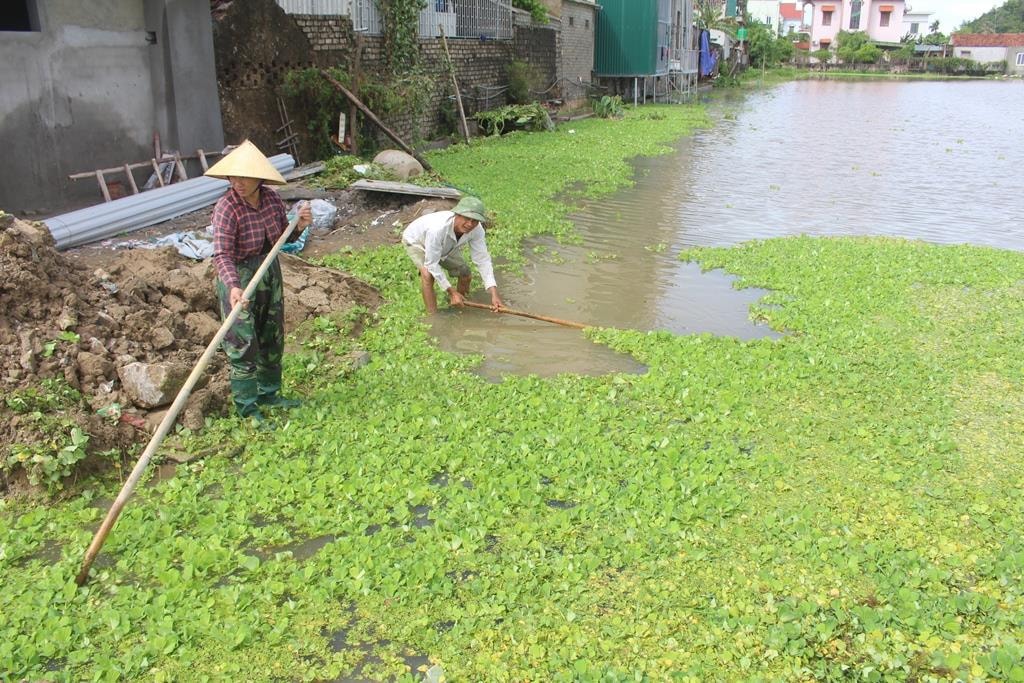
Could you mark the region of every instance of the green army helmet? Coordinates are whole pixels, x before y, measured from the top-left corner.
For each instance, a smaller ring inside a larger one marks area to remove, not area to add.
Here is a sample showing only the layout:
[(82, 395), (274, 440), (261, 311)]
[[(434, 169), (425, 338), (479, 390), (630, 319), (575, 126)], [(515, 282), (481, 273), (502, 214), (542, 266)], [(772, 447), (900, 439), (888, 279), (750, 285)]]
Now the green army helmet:
[(453, 209), (454, 213), (479, 222), (480, 223), (486, 223), (486, 211), (483, 203), (479, 198), (471, 196), (464, 196)]

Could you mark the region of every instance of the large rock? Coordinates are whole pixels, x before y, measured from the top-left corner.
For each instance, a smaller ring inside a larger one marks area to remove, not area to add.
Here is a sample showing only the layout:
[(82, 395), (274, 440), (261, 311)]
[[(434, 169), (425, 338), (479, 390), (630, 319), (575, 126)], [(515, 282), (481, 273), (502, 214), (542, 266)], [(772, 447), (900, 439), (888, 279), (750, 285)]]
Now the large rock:
[(136, 406), (146, 409), (151, 409), (171, 403), (188, 377), (191, 368), (183, 364), (171, 362), (150, 364), (135, 362), (118, 368), (118, 373), (125, 392)]
[(204, 345), (208, 345), (219, 330), (221, 324), (207, 313), (199, 312), (192, 312), (185, 315), (185, 324), (193, 338), (201, 341)]
[(406, 180), (411, 177), (421, 175), (424, 171), (423, 166), (412, 156), (402, 151), (390, 149), (382, 151), (373, 159), (373, 163), (378, 165), (394, 173), (402, 180)]

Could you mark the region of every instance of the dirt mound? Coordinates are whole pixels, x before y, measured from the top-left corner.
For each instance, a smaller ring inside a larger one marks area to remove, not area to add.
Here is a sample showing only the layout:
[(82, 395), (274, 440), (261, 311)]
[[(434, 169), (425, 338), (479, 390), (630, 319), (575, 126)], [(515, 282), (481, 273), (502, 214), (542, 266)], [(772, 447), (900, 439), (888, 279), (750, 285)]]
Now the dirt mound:
[[(0, 404), (0, 468), (10, 472), (17, 468), (13, 458), (54, 439), (53, 429), (78, 429), (89, 436), (89, 450), (106, 450), (149, 438), (140, 428), (148, 412), (164, 409), (221, 325), (213, 286), (215, 270), (211, 260), (199, 263), (186, 260), (171, 248), (114, 252), (102, 268), (83, 268), (56, 251), (46, 226), (25, 223), (10, 216), (0, 217), (0, 297), (0, 392), (12, 399)], [(295, 257), (282, 256), (286, 303), (286, 330), (291, 331), (308, 318), (344, 311), (358, 304), (372, 310), (381, 302), (375, 289), (343, 272), (310, 265)], [(216, 354), (205, 374), (205, 384), (194, 392), (178, 421), (192, 429), (202, 428), (206, 415), (225, 411), (230, 403), (225, 356)], [(81, 394), (81, 399), (56, 405), (46, 394), (60, 391), (53, 378), (62, 379)], [(58, 408), (63, 412), (60, 427), (40, 423), (40, 415)]]

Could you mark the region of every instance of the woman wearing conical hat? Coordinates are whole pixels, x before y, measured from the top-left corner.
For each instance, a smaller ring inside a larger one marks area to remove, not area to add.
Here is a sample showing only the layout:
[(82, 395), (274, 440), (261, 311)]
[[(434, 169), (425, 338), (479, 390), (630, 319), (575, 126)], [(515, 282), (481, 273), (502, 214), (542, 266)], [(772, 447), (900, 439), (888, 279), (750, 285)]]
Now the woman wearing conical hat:
[[(222, 318), (226, 318), (237, 303), (243, 301), (243, 310), (224, 338), (223, 347), (230, 360), (230, 379), (234, 403), (239, 415), (262, 423), (261, 406), (296, 407), (300, 402), (280, 396), (284, 339), (283, 289), (281, 267), (276, 257), (248, 302), (242, 299), (244, 290), (288, 224), (285, 205), (277, 193), (266, 184), (284, 185), (286, 181), (255, 145), (247, 140), (209, 169), (205, 175), (229, 180), (231, 189), (216, 203), (212, 218), (214, 233), (214, 260), (217, 270), (216, 287)], [(297, 239), (312, 220), (308, 204), (300, 208), (298, 224), (289, 240)]]

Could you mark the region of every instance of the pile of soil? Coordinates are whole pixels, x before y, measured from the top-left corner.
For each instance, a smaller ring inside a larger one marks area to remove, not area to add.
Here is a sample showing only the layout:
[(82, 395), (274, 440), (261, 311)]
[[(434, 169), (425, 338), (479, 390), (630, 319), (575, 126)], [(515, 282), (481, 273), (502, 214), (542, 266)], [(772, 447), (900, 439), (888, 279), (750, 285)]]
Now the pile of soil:
[[(125, 368), (167, 367), (169, 375), (187, 376), (221, 324), (213, 287), (215, 268), (211, 260), (199, 263), (185, 259), (171, 248), (107, 251), (104, 258), (75, 259), (58, 252), (46, 227), (3, 215), (0, 219), (0, 295), (0, 394), (6, 397), (40, 386), (44, 379), (61, 378), (83, 394), (83, 402), (66, 413), (90, 437), (89, 452), (99, 452), (147, 441), (146, 416), (165, 410), (175, 395), (161, 397), (157, 405), (125, 387)], [(286, 306), (286, 331), (291, 332), (309, 318), (343, 312), (358, 304), (372, 311), (381, 303), (378, 293), (369, 285), (340, 271), (311, 265), (298, 258), (282, 255)], [(202, 384), (193, 393), (178, 421), (191, 429), (201, 429), (207, 415), (226, 413), (230, 403), (226, 358), (220, 352), (213, 357)], [(23, 420), (0, 401), (0, 464), (14, 443), (42, 443), (51, 436), (32, 433), (32, 420)], [(116, 406), (115, 418), (98, 416), (96, 410)]]
[[(179, 231), (201, 232), (209, 223), (211, 209), (207, 208), (131, 234), (129, 242), (110, 240), (59, 253), (45, 224), (25, 222), (0, 212), (0, 386), (0, 396), (9, 397), (28, 391), (46, 392), (45, 381), (58, 377), (81, 393), (82, 401), (60, 407), (60, 418), (89, 434), (89, 454), (125, 449), (148, 440), (178, 390), (159, 397), (141, 396), (129, 375), (159, 367), (171, 387), (185, 380), (221, 323), (214, 291), (215, 268), (211, 259), (201, 262), (187, 260), (170, 247), (159, 249), (123, 248)], [(299, 258), (282, 254), (287, 333), (299, 331), (303, 322), (318, 316), (340, 314), (357, 305), (373, 311), (382, 302), (375, 288), (338, 270), (312, 265), (305, 260), (348, 248), (359, 249), (397, 243), (402, 227), (423, 214), (450, 208), (454, 202), (347, 190), (324, 191), (298, 185), (279, 189), (285, 200), (326, 198), (339, 209), (334, 226), (313, 232)], [(195, 431), (203, 428), (207, 416), (228, 413), (231, 406), (225, 355), (217, 353), (177, 421)], [(23, 473), (4, 467), (15, 443), (52, 447), (53, 435), (41, 432), (37, 421), (0, 400), (0, 494), (7, 485), (26, 481)], [(80, 463), (78, 471), (88, 471), (99, 464), (96, 458)]]

